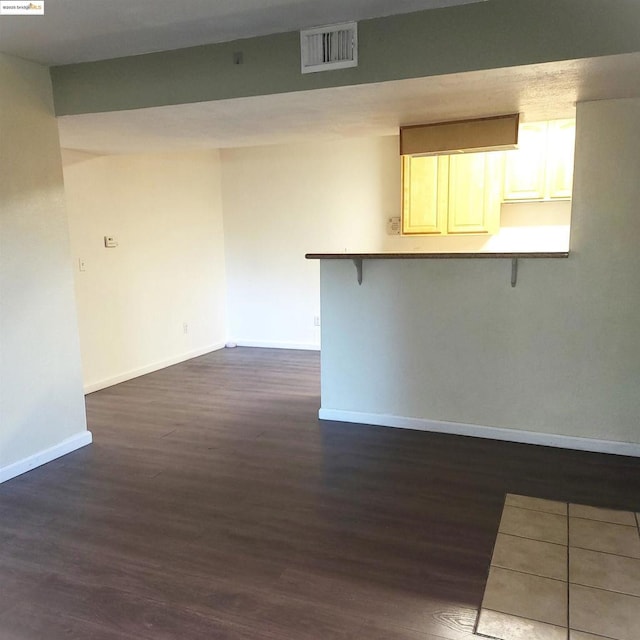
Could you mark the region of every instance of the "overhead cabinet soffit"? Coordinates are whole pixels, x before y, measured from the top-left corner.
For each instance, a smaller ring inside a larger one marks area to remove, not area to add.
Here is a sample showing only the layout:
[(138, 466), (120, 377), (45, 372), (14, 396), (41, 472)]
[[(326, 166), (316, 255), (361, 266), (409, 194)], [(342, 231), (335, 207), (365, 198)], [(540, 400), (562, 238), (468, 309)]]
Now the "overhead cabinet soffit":
[(507, 150), (517, 148), (518, 140), (519, 114), (512, 114), (485, 118), (400, 127), (400, 155), (430, 155)]

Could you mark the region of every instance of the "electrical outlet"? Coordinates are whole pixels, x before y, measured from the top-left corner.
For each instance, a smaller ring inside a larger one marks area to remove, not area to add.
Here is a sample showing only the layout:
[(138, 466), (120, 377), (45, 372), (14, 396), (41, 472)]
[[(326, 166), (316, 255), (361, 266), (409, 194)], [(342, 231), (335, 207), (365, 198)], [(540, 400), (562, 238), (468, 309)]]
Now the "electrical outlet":
[(319, 327), (320, 325), (320, 316), (314, 316), (314, 325), (315, 327)]
[(189, 327), (187, 322), (183, 323), (183, 332), (184, 334), (188, 334)]
[(78, 267), (80, 272), (85, 272), (86, 270), (86, 264), (85, 260), (81, 259), (79, 259), (78, 262)]

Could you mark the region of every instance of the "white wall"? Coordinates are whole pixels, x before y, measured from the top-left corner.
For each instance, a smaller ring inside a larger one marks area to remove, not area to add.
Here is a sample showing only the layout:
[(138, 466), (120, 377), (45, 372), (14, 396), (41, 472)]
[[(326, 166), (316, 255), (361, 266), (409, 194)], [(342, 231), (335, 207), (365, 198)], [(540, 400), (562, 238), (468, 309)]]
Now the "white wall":
[(0, 405), (0, 482), (91, 440), (86, 426), (76, 317), (57, 125), (53, 112), (50, 77), (45, 67), (0, 54)]
[[(221, 347), (226, 341), (226, 303), (223, 232), (220, 187), (220, 159), (217, 151), (92, 157), (86, 154), (66, 153), (64, 174), (75, 276), (85, 390), (92, 391)], [(120, 245), (116, 248), (104, 248), (104, 235), (114, 236)], [(79, 272), (78, 260), (85, 261), (87, 271)], [(186, 322), (189, 329), (185, 335), (183, 326)]]
[(637, 141), (640, 137), (640, 100), (622, 100), (580, 104), (577, 115), (577, 139), (572, 226), (571, 256), (564, 260), (523, 260), (517, 287), (511, 289), (509, 261), (477, 260), (430, 261), (426, 260), (366, 261), (362, 287), (357, 286), (353, 265), (347, 261), (324, 261), (322, 269), (322, 407), (325, 415), (343, 414), (344, 419), (378, 416), (383, 424), (393, 416), (485, 426), (640, 444), (640, 342), (638, 335), (640, 312), (640, 252), (637, 245), (640, 238), (640, 156)]
[(230, 338), (240, 343), (273, 346), (319, 348), (319, 329), (313, 326), (314, 315), (319, 315), (319, 264), (305, 260), (305, 253), (316, 251), (366, 250), (379, 245), (383, 236), (385, 213), (397, 209), (397, 140), (393, 138), (372, 138), (319, 144), (314, 143), (228, 150), (222, 151), (223, 171), (223, 188)]

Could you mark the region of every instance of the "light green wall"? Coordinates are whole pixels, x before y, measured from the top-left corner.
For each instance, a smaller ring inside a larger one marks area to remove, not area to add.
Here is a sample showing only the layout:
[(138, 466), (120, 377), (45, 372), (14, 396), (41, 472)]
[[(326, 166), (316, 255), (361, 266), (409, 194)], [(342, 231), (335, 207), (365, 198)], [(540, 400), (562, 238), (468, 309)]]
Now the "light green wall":
[(640, 342), (638, 332), (640, 313), (640, 215), (640, 158), (637, 142), (640, 137), (640, 99), (578, 104), (571, 254), (567, 260), (522, 260), (517, 287), (511, 289), (509, 260), (425, 260), (365, 261), (363, 285), (358, 286), (351, 261), (323, 261), (321, 270), (322, 328), (322, 409), (435, 420), (640, 444)]
[[(491, 0), (487, 2), (364, 21), (359, 24), (359, 68), (301, 75), (298, 32), (98, 62), (62, 66), (51, 69), (57, 115), (99, 112), (289, 92), (522, 65), (640, 51), (640, 3), (635, 0)], [(245, 64), (232, 65), (232, 54), (243, 50)]]
[(5, 467), (55, 446), (86, 431), (79, 347), (57, 125), (54, 119), (50, 78), (45, 67), (0, 54), (0, 479)]

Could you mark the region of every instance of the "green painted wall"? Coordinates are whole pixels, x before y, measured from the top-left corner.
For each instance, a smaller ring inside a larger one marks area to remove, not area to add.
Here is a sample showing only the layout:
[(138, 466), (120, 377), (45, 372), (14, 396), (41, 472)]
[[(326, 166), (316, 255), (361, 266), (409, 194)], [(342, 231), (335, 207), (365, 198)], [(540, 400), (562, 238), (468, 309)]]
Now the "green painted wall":
[(354, 266), (347, 260), (323, 260), (321, 266), (322, 360), (322, 417), (391, 426), (403, 419), (431, 420), (629, 443), (640, 446), (640, 343), (638, 339), (640, 254), (639, 250), (640, 155), (636, 144), (640, 136), (640, 99), (578, 103), (577, 128), (570, 257), (565, 260), (521, 260), (517, 287), (511, 288), (509, 260), (365, 260), (363, 284), (358, 286)]
[[(487, 2), (359, 22), (359, 68), (303, 75), (300, 71), (299, 34), (294, 32), (232, 42), (95, 62), (55, 67), (51, 69), (57, 115), (111, 111), (299, 91), (530, 64), (635, 52), (640, 51), (640, 2), (633, 0), (491, 0)], [(244, 65), (233, 65), (233, 54), (236, 50), (244, 53)]]

